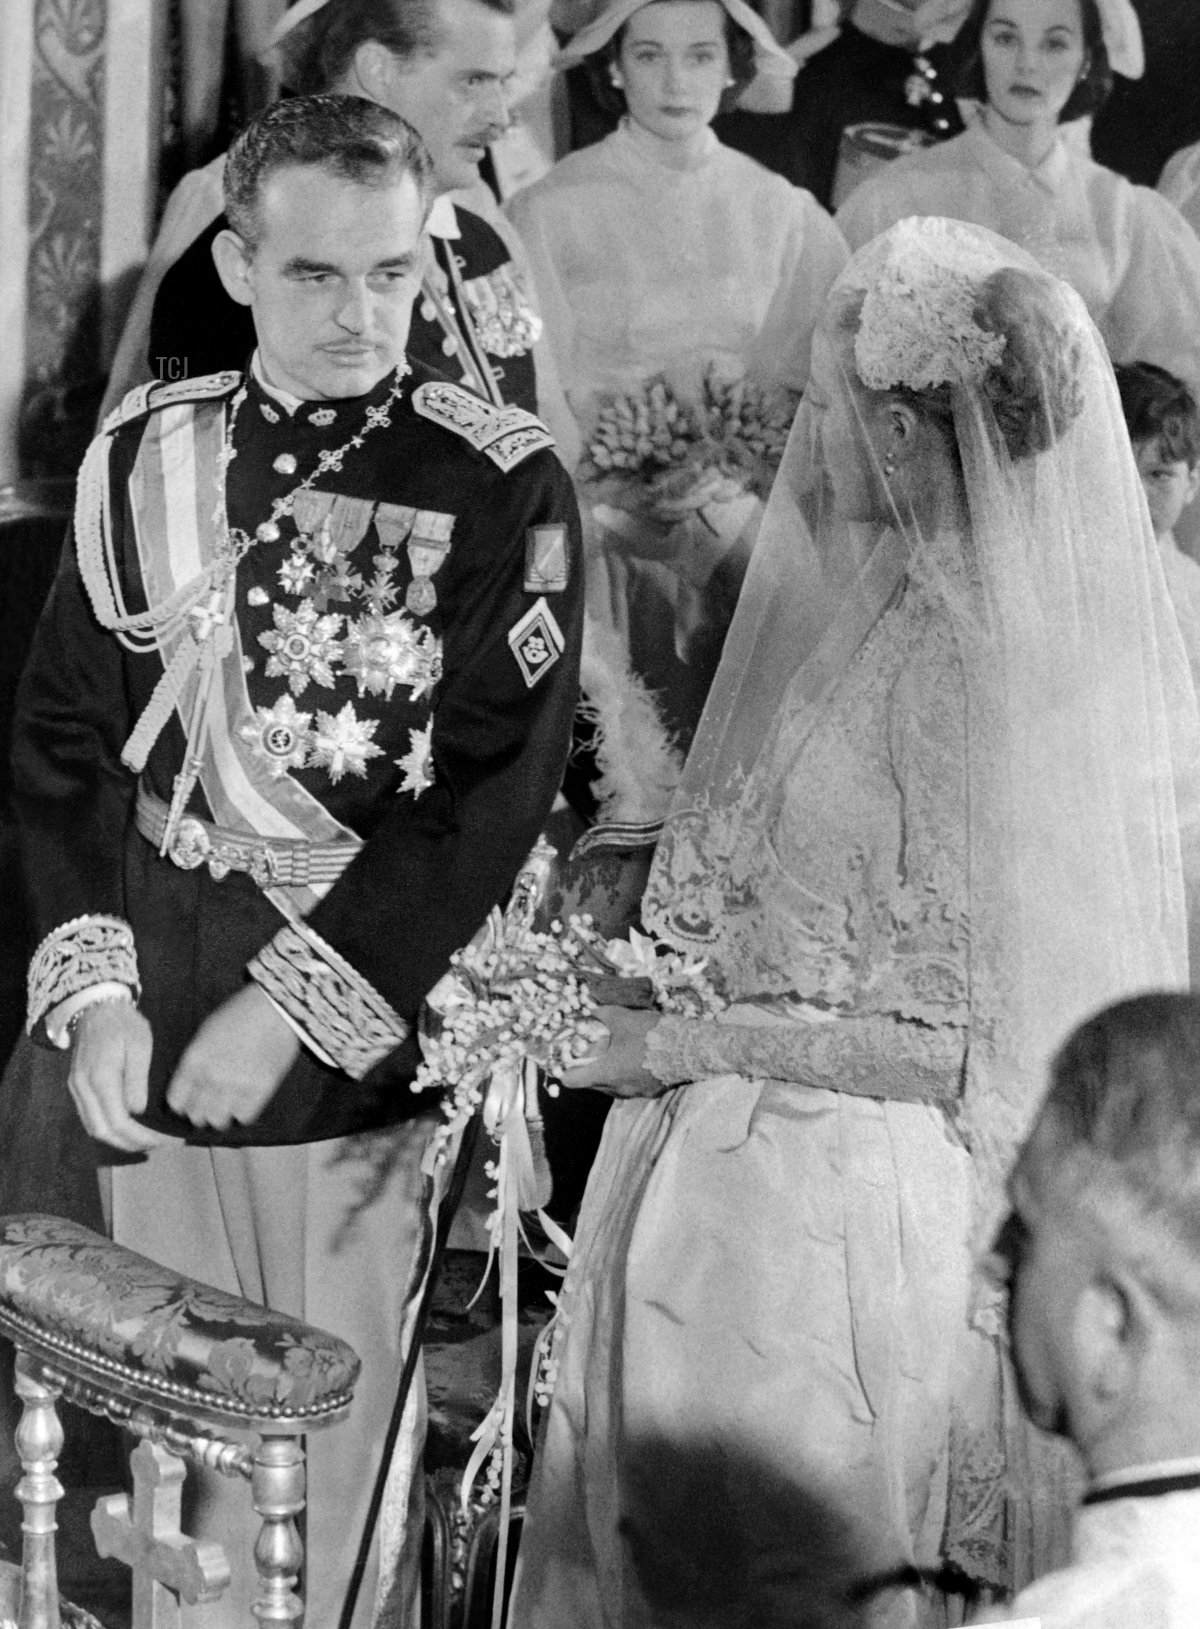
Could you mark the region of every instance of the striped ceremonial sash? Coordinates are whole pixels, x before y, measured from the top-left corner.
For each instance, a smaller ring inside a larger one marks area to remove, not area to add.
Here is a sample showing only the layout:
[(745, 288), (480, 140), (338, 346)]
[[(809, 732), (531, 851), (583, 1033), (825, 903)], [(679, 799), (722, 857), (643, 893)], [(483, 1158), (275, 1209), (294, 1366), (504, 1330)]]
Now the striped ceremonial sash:
[[(232, 582), (223, 600), (228, 624), (224, 649), (214, 668), (187, 659), (195, 642), (186, 620), (155, 631), (165, 670), (175, 661), (184, 669), (174, 704), (186, 737), (191, 732), (198, 708), (208, 705), (207, 727), (202, 739), (199, 781), (217, 824), (262, 837), (360, 846), (358, 836), (334, 818), (319, 800), (289, 776), (272, 778), (269, 764), (256, 756), (241, 735), (243, 726), (256, 724), (243, 670), (243, 653)], [(148, 603), (154, 608), (205, 577), (218, 562), (217, 545), (226, 528), (222, 456), (227, 411), (223, 402), (169, 406), (150, 418), (128, 485), (142, 579)], [(289, 919), (306, 915), (331, 884), (266, 889), (268, 897)]]

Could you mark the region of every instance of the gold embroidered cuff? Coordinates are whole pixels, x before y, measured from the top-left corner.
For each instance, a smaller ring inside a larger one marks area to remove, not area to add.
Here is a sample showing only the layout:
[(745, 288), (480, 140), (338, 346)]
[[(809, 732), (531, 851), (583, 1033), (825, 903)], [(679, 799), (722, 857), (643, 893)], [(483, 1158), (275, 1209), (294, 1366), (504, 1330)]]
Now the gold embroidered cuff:
[(128, 924), (120, 918), (104, 915), (77, 917), (58, 927), (45, 937), (33, 955), (28, 972), (27, 1032), (32, 1035), (41, 1021), (67, 999), (100, 983), (119, 984), (130, 988), (135, 1002), (141, 993), (133, 933)]
[(353, 1079), (358, 1080), (405, 1039), (410, 1028), (371, 985), (327, 943), (302, 923), (289, 923), (251, 961), (247, 971), (319, 1055), (323, 1055)]

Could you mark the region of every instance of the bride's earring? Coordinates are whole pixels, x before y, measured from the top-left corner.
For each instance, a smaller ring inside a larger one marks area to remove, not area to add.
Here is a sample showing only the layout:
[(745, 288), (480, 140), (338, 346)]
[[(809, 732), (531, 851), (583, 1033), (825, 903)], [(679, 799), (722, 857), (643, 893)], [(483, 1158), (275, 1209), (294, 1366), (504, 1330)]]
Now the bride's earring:
[(733, 88), (737, 82), (733, 76), (728, 76), (725, 81), (725, 88)]
[(895, 455), (889, 452), (885, 457), (882, 464), (882, 471), (886, 481), (890, 482), (895, 475), (897, 466)]
[(610, 82), (614, 88), (620, 90), (624, 88), (621, 75), (617, 67), (614, 65), (610, 67), (609, 74)]

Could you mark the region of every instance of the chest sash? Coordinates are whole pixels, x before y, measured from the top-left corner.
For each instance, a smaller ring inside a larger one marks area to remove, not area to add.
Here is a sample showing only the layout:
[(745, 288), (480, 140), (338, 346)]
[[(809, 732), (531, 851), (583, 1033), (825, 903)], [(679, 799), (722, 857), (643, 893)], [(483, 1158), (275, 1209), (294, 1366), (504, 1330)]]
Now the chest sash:
[[(123, 751), (122, 761), (139, 773), (173, 710), (178, 716), (188, 743), (163, 841), (165, 853), (193, 785), (199, 782), (216, 823), (267, 839), (360, 845), (357, 835), (289, 775), (275, 779), (242, 737), (257, 728), (243, 667), (243, 647), (236, 617), (237, 554), (230, 537), (225, 502), (225, 402), (172, 405), (155, 414), (147, 424), (128, 484), (128, 497), (147, 611), (131, 616), (123, 606), (108, 491), (108, 438), (93, 445), (103, 448), (102, 490), (95, 491), (96, 469), (89, 471), (88, 523), (79, 537), (81, 570), (100, 621), (129, 649), (145, 653), (156, 646), (165, 671)], [(308, 913), (331, 883), (266, 889), (268, 897), (289, 919)]]

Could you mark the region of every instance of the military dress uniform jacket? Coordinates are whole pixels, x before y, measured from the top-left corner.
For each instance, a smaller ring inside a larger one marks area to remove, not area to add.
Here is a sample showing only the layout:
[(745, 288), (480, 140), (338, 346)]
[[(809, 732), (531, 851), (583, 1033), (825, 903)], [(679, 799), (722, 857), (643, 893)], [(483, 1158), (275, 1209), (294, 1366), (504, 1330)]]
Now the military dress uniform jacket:
[[(264, 1144), (310, 1141), (398, 1121), (433, 1105), (407, 1088), (419, 1056), (415, 1028), (422, 999), (508, 890), (548, 814), (563, 771), (577, 691), (583, 601), (578, 518), (570, 482), (541, 423), (517, 409), (498, 410), (419, 366), (361, 399), (301, 404), (292, 415), (252, 378), (235, 375), (132, 392), (84, 462), (74, 528), (22, 682), (14, 749), (15, 797), (32, 900), (44, 939), (31, 965), (30, 1027), (36, 1038), (72, 994), (101, 982), (139, 985), (155, 1040), (147, 1124), (205, 1143)], [(199, 1134), (165, 1108), (165, 1088), (201, 1021), (243, 984), (249, 971), (305, 1040), (299, 1059), (255, 1125)]]
[[(452, 220), (457, 236), (430, 232), (430, 262), (415, 304), (407, 347), (409, 356), (476, 390), (497, 404), (516, 405), (536, 414), (539, 409), (534, 349), (543, 327), (502, 238), (485, 219), (471, 211), (439, 199), (434, 208), (441, 218)], [(153, 308), (147, 359), (152, 376), (172, 379), (241, 368), (256, 345), (251, 313), (227, 296), (210, 253), (214, 238), (229, 225), (223, 213), (192, 242), (162, 279)]]

